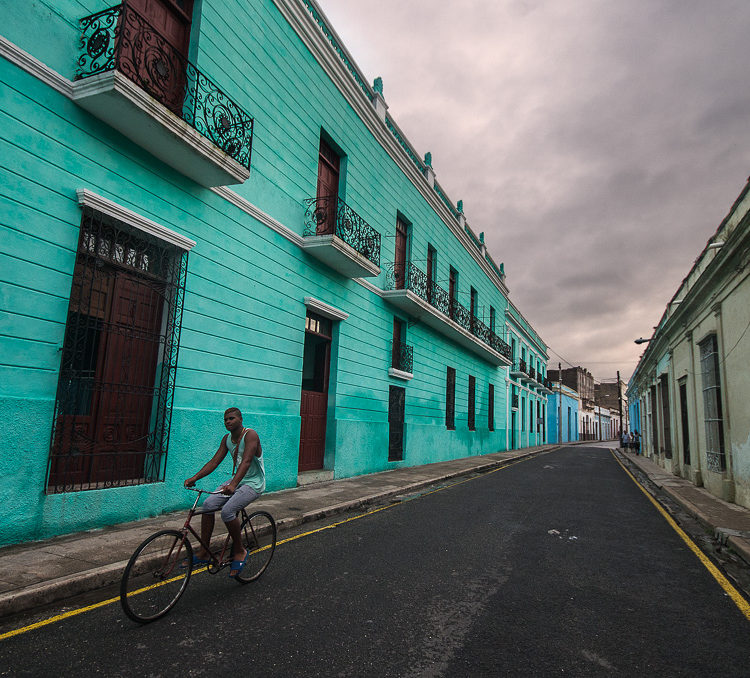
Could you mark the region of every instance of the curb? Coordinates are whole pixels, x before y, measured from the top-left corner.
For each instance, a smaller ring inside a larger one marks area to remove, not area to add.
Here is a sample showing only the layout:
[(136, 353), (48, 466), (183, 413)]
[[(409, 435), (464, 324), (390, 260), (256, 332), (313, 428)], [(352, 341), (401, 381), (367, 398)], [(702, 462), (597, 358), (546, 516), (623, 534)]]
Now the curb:
[[(8, 593), (0, 595), (0, 619), (4, 617), (95, 590), (119, 582), (128, 560), (118, 562), (36, 584)], [(410, 493), (430, 485), (477, 472), (486, 471), (505, 464), (560, 449), (560, 445), (521, 454), (508, 459), (496, 459), (473, 467), (460, 470), (441, 476), (412, 483), (399, 488), (373, 494), (314, 510), (298, 516), (292, 516), (280, 519), (276, 524), (279, 532), (291, 529), (305, 523), (312, 522), (356, 508), (367, 505), (392, 496)], [(218, 544), (223, 543), (224, 536), (215, 539)]]

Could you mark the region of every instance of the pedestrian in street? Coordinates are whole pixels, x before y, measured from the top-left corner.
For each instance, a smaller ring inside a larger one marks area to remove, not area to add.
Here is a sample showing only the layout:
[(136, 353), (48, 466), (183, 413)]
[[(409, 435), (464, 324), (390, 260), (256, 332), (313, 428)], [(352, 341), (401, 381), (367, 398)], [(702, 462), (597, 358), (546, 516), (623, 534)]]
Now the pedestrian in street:
[[(224, 414), (224, 424), (229, 433), (222, 437), (217, 453), (196, 474), (184, 481), (184, 487), (193, 487), (197, 481), (215, 471), (230, 452), (233, 463), (231, 473), (226, 469), (229, 479), (218, 486), (215, 494), (210, 494), (202, 504), (201, 529), (201, 538), (204, 544), (209, 544), (215, 523), (215, 512), (219, 511), (233, 542), (232, 561), (229, 577), (234, 577), (241, 571), (250, 553), (243, 547), (240, 529), (239, 512), (257, 498), (265, 489), (265, 472), (261, 446), (258, 434), (252, 429), (243, 427), (242, 414), (238, 408), (233, 407), (226, 410)], [(209, 563), (209, 554), (203, 548), (194, 557), (194, 564)]]
[(632, 446), (634, 450), (635, 455), (640, 455), (640, 436), (637, 430), (633, 430), (633, 437)]
[(631, 440), (630, 435), (627, 430), (623, 432), (622, 437), (622, 447), (625, 451), (626, 450), (630, 448)]

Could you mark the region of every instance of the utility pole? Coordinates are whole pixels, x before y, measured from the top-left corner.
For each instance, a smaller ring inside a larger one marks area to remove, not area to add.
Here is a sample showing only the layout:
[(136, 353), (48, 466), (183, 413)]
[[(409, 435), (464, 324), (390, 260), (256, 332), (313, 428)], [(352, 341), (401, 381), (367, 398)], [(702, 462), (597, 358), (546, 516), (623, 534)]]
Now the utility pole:
[(558, 418), (558, 444), (562, 444), (562, 373), (561, 364), (559, 361), (558, 366), (559, 387)]

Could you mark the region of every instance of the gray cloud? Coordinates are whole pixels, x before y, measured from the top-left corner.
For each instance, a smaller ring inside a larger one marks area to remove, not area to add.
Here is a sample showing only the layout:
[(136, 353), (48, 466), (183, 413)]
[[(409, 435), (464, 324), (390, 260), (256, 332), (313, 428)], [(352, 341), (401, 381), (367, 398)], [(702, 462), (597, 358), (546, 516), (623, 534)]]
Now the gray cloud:
[(750, 167), (750, 147), (743, 142), (750, 126), (750, 94), (745, 85), (747, 35), (750, 28), (750, 4), (728, 0), (634, 0), (630, 2), (583, 0), (459, 0), (363, 3), (320, 0), (326, 13), (369, 79), (382, 75), (390, 111), (419, 152), (431, 151), (439, 181), (453, 200), (463, 199), (468, 220), (476, 231), (483, 231), (494, 258), (505, 263), (512, 298), (556, 353), (573, 362), (587, 365), (598, 379), (631, 372), (641, 350), (631, 340), (650, 333), (676, 288), (742, 188)]

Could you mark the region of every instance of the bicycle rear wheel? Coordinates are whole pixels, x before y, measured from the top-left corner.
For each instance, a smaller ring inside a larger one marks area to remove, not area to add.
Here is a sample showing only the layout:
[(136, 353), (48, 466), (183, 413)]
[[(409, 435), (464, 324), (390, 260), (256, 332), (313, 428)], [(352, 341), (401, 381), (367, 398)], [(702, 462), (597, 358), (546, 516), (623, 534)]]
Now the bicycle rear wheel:
[(178, 530), (163, 530), (148, 537), (136, 550), (131, 557), (121, 579), (120, 598), (124, 612), (133, 620), (140, 623), (151, 622), (163, 616), (175, 605), (187, 586), (193, 569), (193, 554), (190, 542)]
[(252, 514), (244, 520), (241, 526), (243, 545), (248, 551), (249, 555), (244, 567), (236, 576), (236, 580), (244, 584), (257, 580), (261, 576), (268, 566), (275, 550), (277, 531), (275, 521), (268, 512), (259, 511)]

